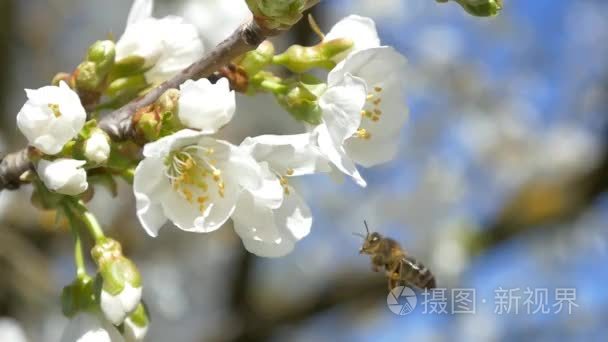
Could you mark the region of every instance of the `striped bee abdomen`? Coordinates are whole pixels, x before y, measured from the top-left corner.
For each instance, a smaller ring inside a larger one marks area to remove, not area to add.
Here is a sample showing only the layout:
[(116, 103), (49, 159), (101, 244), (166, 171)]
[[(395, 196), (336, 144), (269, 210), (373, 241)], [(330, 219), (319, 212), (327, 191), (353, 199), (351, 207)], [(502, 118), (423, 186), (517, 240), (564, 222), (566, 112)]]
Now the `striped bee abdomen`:
[(434, 276), (428, 268), (414, 258), (409, 256), (405, 256), (401, 261), (401, 265), (398, 269), (400, 281), (401, 280), (422, 289), (430, 289), (436, 287), (436, 281)]

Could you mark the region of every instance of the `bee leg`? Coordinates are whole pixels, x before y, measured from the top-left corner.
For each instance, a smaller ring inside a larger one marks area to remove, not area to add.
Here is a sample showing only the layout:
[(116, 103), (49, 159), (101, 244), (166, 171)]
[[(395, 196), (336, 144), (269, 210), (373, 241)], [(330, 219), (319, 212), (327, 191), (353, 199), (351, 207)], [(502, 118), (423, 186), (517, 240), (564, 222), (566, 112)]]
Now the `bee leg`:
[(377, 255), (372, 257), (372, 271), (375, 272), (380, 272), (382, 265), (383, 265), (381, 256), (380, 256)]

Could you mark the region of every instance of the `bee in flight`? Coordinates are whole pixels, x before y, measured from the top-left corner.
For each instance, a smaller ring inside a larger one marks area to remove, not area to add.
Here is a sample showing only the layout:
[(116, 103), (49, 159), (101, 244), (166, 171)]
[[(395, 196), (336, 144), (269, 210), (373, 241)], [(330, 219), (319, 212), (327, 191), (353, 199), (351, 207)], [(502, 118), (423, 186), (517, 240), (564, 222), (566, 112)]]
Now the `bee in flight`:
[(428, 268), (406, 253), (399, 243), (390, 238), (384, 237), (380, 234), (376, 232), (370, 233), (366, 220), (364, 222), (367, 234), (365, 235), (357, 233), (354, 234), (360, 236), (365, 240), (360, 250), (360, 254), (366, 254), (371, 256), (372, 268), (375, 272), (379, 272), (383, 267), (387, 275), (389, 291), (401, 284), (412, 285), (421, 289), (430, 289), (436, 287), (436, 283), (435, 278)]

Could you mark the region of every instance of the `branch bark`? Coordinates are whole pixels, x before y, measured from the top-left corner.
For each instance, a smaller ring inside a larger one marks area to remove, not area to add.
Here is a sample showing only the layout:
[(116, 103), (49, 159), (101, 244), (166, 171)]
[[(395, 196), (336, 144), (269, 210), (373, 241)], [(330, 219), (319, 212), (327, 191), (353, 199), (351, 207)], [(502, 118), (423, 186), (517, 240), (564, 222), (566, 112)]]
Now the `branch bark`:
[[(177, 87), (189, 79), (197, 79), (207, 77), (220, 68), (235, 58), (255, 48), (267, 38), (278, 34), (282, 31), (267, 29), (259, 25), (254, 19), (240, 27), (225, 40), (212, 50), (207, 53), (198, 61), (188, 67), (172, 78), (153, 89), (143, 96), (110, 113), (99, 121), (99, 127), (107, 133), (114, 141), (123, 141), (129, 139), (133, 134), (132, 117), (138, 109), (154, 103), (166, 90)], [(0, 162), (0, 191), (6, 189), (10, 190), (18, 188), (21, 184), (20, 177), (23, 172), (33, 168), (27, 156), (27, 148), (17, 152), (6, 155)]]

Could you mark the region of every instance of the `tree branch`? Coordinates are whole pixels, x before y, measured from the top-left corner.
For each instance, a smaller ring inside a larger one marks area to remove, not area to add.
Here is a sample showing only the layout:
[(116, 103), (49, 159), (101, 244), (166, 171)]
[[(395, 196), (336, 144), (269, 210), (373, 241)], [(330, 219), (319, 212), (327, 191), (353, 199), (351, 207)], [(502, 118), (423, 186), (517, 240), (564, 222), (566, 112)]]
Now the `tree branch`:
[[(129, 139), (133, 134), (132, 118), (136, 111), (155, 102), (166, 90), (177, 87), (189, 79), (197, 79), (210, 76), (217, 70), (239, 56), (256, 48), (262, 42), (269, 37), (279, 34), (280, 30), (269, 30), (259, 25), (255, 20), (251, 21), (238, 28), (234, 33), (212, 50), (207, 53), (198, 61), (188, 67), (172, 78), (153, 89), (143, 96), (110, 113), (99, 121), (99, 127), (107, 133), (114, 141), (121, 141)], [(6, 155), (0, 162), (0, 191), (6, 189), (16, 189), (21, 185), (20, 177), (23, 172), (33, 168), (27, 156), (27, 148), (17, 152)]]

